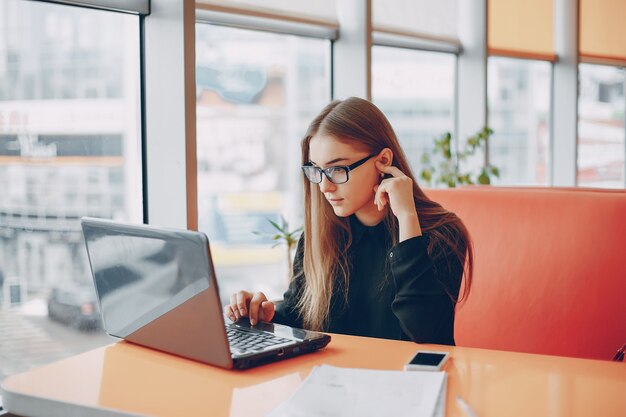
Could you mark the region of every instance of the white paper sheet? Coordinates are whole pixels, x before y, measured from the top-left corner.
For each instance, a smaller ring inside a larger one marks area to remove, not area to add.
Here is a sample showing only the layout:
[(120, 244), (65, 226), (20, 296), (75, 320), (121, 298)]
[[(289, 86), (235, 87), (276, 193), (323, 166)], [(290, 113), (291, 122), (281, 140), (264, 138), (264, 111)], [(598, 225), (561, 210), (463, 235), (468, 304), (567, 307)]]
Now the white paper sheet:
[(268, 417), (332, 417), (405, 416), (418, 417), (445, 416), (446, 372), (393, 371), (341, 368), (325, 365), (313, 369), (307, 378), (293, 396), (269, 413)]

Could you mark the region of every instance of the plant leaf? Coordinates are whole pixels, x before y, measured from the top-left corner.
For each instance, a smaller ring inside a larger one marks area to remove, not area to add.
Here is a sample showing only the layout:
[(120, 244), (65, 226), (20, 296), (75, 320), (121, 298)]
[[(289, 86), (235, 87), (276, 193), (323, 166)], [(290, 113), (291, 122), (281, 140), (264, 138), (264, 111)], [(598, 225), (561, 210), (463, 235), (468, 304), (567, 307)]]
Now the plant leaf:
[(483, 171), (478, 178), (478, 182), (481, 184), (486, 185), (490, 184), (490, 179), (488, 175)]
[(268, 222), (276, 229), (281, 232), (284, 232), (283, 228), (282, 228), (275, 222), (268, 218)]

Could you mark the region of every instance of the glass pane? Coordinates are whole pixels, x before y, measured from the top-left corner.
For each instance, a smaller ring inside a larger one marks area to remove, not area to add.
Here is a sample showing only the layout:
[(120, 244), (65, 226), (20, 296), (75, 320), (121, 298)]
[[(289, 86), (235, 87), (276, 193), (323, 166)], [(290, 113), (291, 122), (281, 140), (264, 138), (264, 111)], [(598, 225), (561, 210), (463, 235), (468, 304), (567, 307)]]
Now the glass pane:
[(549, 185), (550, 116), (551, 66), (548, 62), (496, 57), (490, 57), (488, 63), (488, 122), (494, 133), (490, 140), (489, 149), (490, 163), (500, 169), (500, 178), (493, 178), (494, 185)]
[(136, 221), (142, 220), (140, 135), (139, 126), (139, 18), (130, 15), (36, 2), (4, 0), (0, 5), (0, 210), (0, 378), (45, 363), (111, 342), (99, 327), (99, 316), (78, 218), (85, 215)]
[(613, 188), (622, 188), (626, 187), (625, 172), (625, 114), (626, 100), (624, 95), (626, 74), (624, 68), (587, 64), (580, 64), (579, 69), (578, 133), (577, 184), (581, 186)]
[(434, 145), (434, 139), (441, 137), (446, 132), (454, 132), (455, 77), (456, 57), (452, 54), (411, 50), (378, 46), (374, 46), (372, 52), (372, 93), (373, 101), (388, 117), (411, 164), (415, 175), (419, 176), (421, 169), (421, 159), (423, 153), (432, 149)]
[(288, 283), (286, 247), (270, 238), (276, 232), (268, 220), (279, 221), (281, 215), (288, 219), (290, 228), (294, 229), (302, 225), (301, 194), (302, 174), (300, 170), (300, 141), (309, 123), (330, 100), (330, 41), (199, 24), (196, 26), (197, 128), (198, 192), (199, 228), (208, 235), (224, 302), (230, 294), (241, 289), (264, 292), (269, 298), (281, 298)]

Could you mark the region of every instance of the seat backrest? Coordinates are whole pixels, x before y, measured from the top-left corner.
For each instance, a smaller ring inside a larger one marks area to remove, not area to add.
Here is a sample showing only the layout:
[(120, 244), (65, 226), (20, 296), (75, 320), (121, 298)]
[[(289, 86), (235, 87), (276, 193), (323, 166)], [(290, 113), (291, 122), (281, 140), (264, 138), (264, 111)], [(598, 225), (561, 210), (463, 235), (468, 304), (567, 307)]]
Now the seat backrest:
[(455, 189), (425, 189), (426, 194), (462, 219), (471, 234), (475, 250), (475, 271), (473, 287), (468, 299), (457, 307), (455, 334), (457, 345), (484, 348), (609, 360), (626, 338), (626, 321), (623, 307), (626, 303), (626, 192), (548, 188), (467, 187)]

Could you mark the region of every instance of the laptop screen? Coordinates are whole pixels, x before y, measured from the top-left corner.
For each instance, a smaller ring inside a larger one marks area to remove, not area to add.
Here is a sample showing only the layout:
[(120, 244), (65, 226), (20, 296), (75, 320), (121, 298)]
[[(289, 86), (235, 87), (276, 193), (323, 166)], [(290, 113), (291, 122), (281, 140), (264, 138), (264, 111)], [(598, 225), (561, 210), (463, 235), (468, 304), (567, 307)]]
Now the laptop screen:
[(108, 333), (120, 337), (125, 337), (180, 305), (192, 297), (207, 289), (209, 285), (209, 269), (206, 242), (202, 235), (193, 232), (152, 230), (145, 229), (140, 226), (129, 226), (85, 219), (82, 224), (96, 289), (100, 303), (102, 318)]

